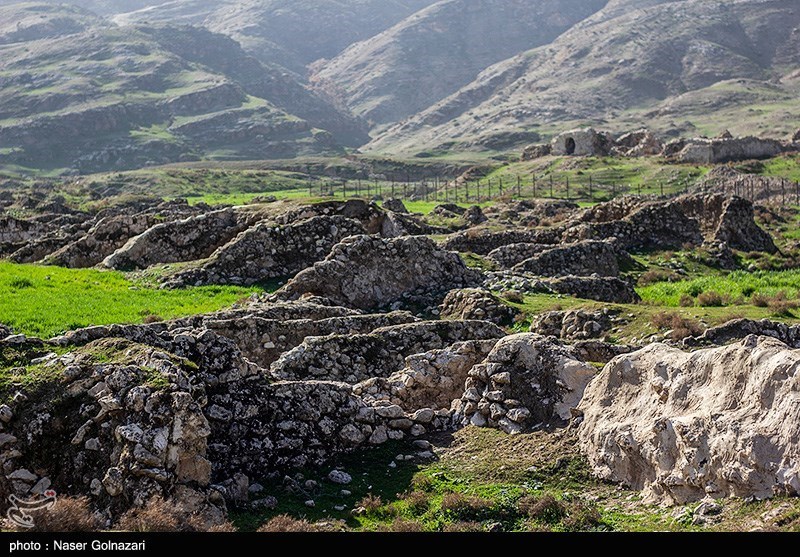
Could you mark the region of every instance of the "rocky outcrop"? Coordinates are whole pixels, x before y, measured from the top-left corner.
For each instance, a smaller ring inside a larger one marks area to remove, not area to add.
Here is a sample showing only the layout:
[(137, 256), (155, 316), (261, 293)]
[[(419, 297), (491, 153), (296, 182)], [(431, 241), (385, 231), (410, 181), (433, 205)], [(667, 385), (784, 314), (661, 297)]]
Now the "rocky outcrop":
[(552, 245), (524, 243), (518, 243), (500, 247), (490, 252), (486, 257), (503, 269), (511, 269), (517, 265), (538, 255), (547, 250), (553, 249)]
[(277, 218), (276, 222), (287, 225), (319, 216), (337, 216), (359, 221), (368, 234), (376, 234), (380, 232), (385, 215), (384, 211), (374, 203), (358, 199), (351, 199), (344, 201), (328, 201), (304, 206), (286, 213)]
[(551, 280), (546, 283), (549, 289), (557, 293), (573, 296), (579, 298), (603, 302), (632, 304), (640, 302), (641, 298), (630, 283), (619, 278), (597, 277), (578, 277), (571, 276)]
[(525, 230), (497, 232), (492, 232), (488, 230), (477, 229), (454, 234), (441, 245), (444, 249), (461, 252), (470, 252), (481, 255), (486, 255), (499, 248), (507, 245), (524, 243), (529, 244), (556, 244), (560, 235), (552, 231)]
[(460, 342), (445, 348), (408, 356), (405, 361), (405, 368), (385, 378), (380, 377), (369, 379), (354, 386), (353, 391), (367, 402), (384, 401), (400, 406), (407, 412), (417, 412), (424, 409), (437, 410), (449, 410), (453, 401), (461, 398), (469, 371), (486, 358), (498, 341), (496, 339)]
[(270, 373), (279, 380), (302, 380), (309, 379), (346, 382), (353, 384), (375, 377), (386, 377), (403, 368), (405, 357), (438, 349), (463, 341), (497, 339), (506, 334), (495, 325), (484, 321), (432, 321), (379, 328), (367, 334), (334, 335), (306, 338), (301, 345), (282, 355), (270, 368)]
[[(207, 457), (207, 440), (212, 431), (203, 412), (205, 389), (188, 362), (149, 347), (123, 341), (103, 340), (90, 347), (86, 352), (62, 356), (48, 355), (43, 363), (61, 379), (13, 397), (5, 406), (8, 419), (2, 434), (4, 449), (1, 457), (4, 473), (0, 478), (0, 494), (4, 499), (11, 493), (24, 497), (55, 487), (60, 494), (90, 494), (94, 505), (112, 516), (119, 515), (132, 505), (140, 505), (153, 496), (184, 498), (198, 497), (208, 504), (224, 509), (223, 497), (212, 488), (212, 466)], [(97, 353), (110, 354), (124, 351), (127, 357), (118, 363), (98, 363), (90, 354)]]
[(414, 322), (415, 318), (411, 314), (404, 312), (394, 312), (385, 314), (332, 317), (318, 320), (304, 319), (267, 319), (254, 314), (240, 315), (224, 319), (207, 318), (203, 322), (203, 326), (221, 336), (231, 339), (247, 358), (261, 366), (267, 368), (283, 354), (298, 346), (308, 337), (315, 337), (331, 335), (343, 335), (365, 334), (379, 328)]
[(628, 282), (619, 278), (609, 277), (582, 277), (572, 276), (557, 278), (543, 278), (527, 273), (520, 273), (511, 271), (489, 272), (482, 286), (492, 291), (507, 291), (511, 290), (529, 294), (540, 294), (544, 293), (569, 295), (584, 299), (613, 303), (638, 303), (641, 299), (632, 285)]
[(587, 388), (579, 408), (584, 418), (579, 430), (580, 445), (595, 473), (603, 479), (622, 483), (642, 491), (648, 501), (669, 504), (697, 501), (706, 497), (765, 497), (800, 494), (800, 406), (796, 402), (800, 353), (771, 338), (751, 336), (736, 344), (689, 353), (661, 344), (655, 344), (612, 361)]
[(225, 244), (252, 223), (253, 217), (231, 208), (198, 215), (186, 219), (158, 224), (140, 235), (130, 239), (126, 244), (103, 261), (105, 267), (120, 270), (143, 269), (155, 264), (192, 261), (208, 257), (219, 247)]
[(778, 140), (753, 137), (742, 137), (738, 138), (728, 137), (722, 138), (695, 138), (685, 141), (674, 157), (680, 162), (691, 164), (719, 164), (728, 162), (770, 158), (784, 152), (784, 145)]
[(124, 245), (129, 239), (142, 233), (157, 223), (156, 215), (151, 213), (141, 213), (130, 215), (119, 215), (100, 219), (84, 236), (58, 250), (44, 259), (47, 264), (71, 268), (86, 268), (94, 266), (102, 262), (105, 258)]
[(463, 289), (450, 291), (440, 307), (440, 315), (443, 319), (456, 320), (484, 320), (500, 325), (509, 325), (512, 321), (517, 312), (511, 307), (505, 304), (488, 290), (482, 289)]
[(449, 232), (449, 229), (432, 226), (423, 222), (417, 217), (407, 214), (387, 211), (384, 217), (380, 233), (383, 238), (392, 238), (409, 235), (413, 236), (437, 234), (445, 234)]
[(605, 336), (611, 329), (613, 325), (613, 316), (611, 310), (605, 309), (594, 311), (578, 310), (558, 311), (552, 311), (537, 315), (533, 320), (530, 327), (530, 332), (545, 336), (552, 336), (566, 341), (596, 339)]
[(613, 146), (613, 141), (607, 133), (598, 131), (592, 128), (571, 130), (558, 135), (551, 141), (551, 154), (558, 156), (607, 156), (610, 152)]
[(43, 236), (53, 231), (53, 227), (49, 224), (20, 219), (7, 215), (0, 215), (0, 245), (5, 244), (18, 244), (30, 242)]
[(616, 139), (613, 153), (622, 156), (631, 157), (658, 156), (664, 151), (664, 144), (654, 133), (646, 129), (642, 129), (624, 134)]
[(698, 220), (707, 242), (724, 242), (731, 248), (744, 251), (757, 251), (775, 253), (777, 249), (770, 235), (757, 225), (754, 218), (754, 208), (751, 202), (743, 198), (735, 196), (726, 196), (719, 194), (694, 194), (680, 197), (674, 201), (688, 217)]
[(248, 285), (289, 276), (309, 267), (326, 256), (335, 244), (349, 236), (363, 234), (364, 230), (359, 222), (342, 216), (321, 216), (284, 226), (263, 222), (243, 232), (230, 242), (213, 253), (200, 267), (183, 271), (169, 278), (165, 284), (170, 287), (180, 287), (190, 285), (221, 284)]
[(499, 341), (484, 362), (472, 368), (465, 385), (465, 392), (461, 400), (454, 403), (453, 409), (456, 417), (464, 423), (482, 427), (495, 427), (512, 434), (528, 431), (537, 426), (563, 422), (570, 419), (573, 411), (580, 401), (587, 383), (595, 376), (596, 370), (590, 365), (577, 359), (572, 352), (557, 342), (534, 334), (520, 334), (507, 337)]
[(384, 210), (389, 211), (396, 213), (403, 214), (408, 214), (409, 212), (402, 201), (402, 200), (394, 198), (390, 198), (383, 201), (382, 206)]
[(621, 355), (630, 353), (636, 350), (635, 346), (614, 344), (597, 340), (581, 340), (572, 343), (570, 346), (579, 359), (589, 362), (601, 363), (606, 364), (616, 357)]
[(612, 243), (600, 241), (583, 241), (570, 246), (558, 247), (546, 250), (516, 265), (512, 270), (519, 273), (527, 272), (539, 276), (554, 277), (574, 275), (579, 276), (590, 276), (595, 275), (607, 277), (618, 277), (620, 272), (619, 258), (623, 257), (629, 259), (628, 254), (620, 254)]
[(655, 249), (680, 248), (685, 244), (700, 245), (703, 241), (699, 223), (685, 214), (679, 206), (673, 203), (656, 202), (641, 205), (625, 216), (618, 219), (611, 216), (624, 211), (625, 206), (615, 203), (609, 212), (598, 209), (584, 215), (582, 219), (589, 219), (591, 215), (603, 220), (580, 224), (570, 227), (563, 233), (562, 240), (566, 242), (575, 242), (583, 240), (601, 240), (615, 238), (619, 247), (624, 250), (641, 249)]
[(689, 346), (715, 345), (720, 346), (735, 341), (739, 341), (751, 335), (762, 336), (774, 338), (794, 348), (800, 348), (800, 325), (791, 325), (766, 319), (761, 320), (741, 319), (734, 319), (722, 325), (711, 327), (698, 336), (684, 339), (684, 345)]
[(304, 295), (314, 295), (326, 298), (338, 305), (366, 310), (388, 306), (408, 296), (438, 297), (455, 288), (469, 287), (479, 282), (480, 274), (467, 268), (458, 255), (439, 248), (433, 240), (423, 237), (404, 237), (392, 239), (383, 239), (366, 236), (349, 237), (336, 245), (326, 259), (303, 271), (277, 292), (278, 296), (284, 299), (296, 299)]

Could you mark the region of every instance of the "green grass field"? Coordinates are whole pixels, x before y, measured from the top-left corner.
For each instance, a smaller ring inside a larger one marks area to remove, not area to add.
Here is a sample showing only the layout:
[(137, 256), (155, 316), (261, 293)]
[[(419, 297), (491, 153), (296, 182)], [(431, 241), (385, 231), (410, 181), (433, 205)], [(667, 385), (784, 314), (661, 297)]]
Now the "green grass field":
[(696, 298), (703, 293), (716, 292), (728, 300), (728, 305), (745, 305), (737, 302), (746, 301), (756, 294), (764, 296), (775, 296), (782, 292), (790, 299), (797, 299), (800, 292), (800, 270), (770, 272), (764, 271), (753, 272), (735, 271), (726, 276), (704, 276), (681, 282), (663, 282), (639, 288), (639, 293), (646, 303), (667, 307), (678, 307), (682, 296)]
[(148, 317), (166, 319), (219, 310), (261, 289), (211, 286), (178, 290), (163, 290), (150, 288), (140, 283), (128, 280), (122, 273), (91, 270), (77, 270), (0, 262), (0, 322), (11, 327), (15, 332), (47, 338), (74, 329), (94, 325), (142, 323)]

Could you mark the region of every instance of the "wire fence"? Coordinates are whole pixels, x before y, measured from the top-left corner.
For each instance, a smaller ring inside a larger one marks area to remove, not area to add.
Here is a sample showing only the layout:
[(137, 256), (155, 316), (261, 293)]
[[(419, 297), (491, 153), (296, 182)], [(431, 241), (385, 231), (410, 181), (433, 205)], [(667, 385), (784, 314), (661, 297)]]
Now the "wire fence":
[(628, 183), (611, 179), (607, 175), (600, 178), (590, 175), (577, 177), (567, 174), (549, 173), (544, 175), (516, 176), (501, 178), (478, 178), (469, 180), (462, 178), (434, 178), (430, 180), (410, 181), (389, 181), (376, 178), (369, 180), (328, 179), (309, 183), (307, 192), (312, 196), (369, 198), (377, 200), (393, 198), (411, 201), (424, 201), (466, 203), (480, 203), (498, 199), (549, 199), (592, 203), (606, 201), (624, 195), (652, 195), (669, 196), (687, 192), (697, 181), (686, 178), (658, 181), (650, 184)]

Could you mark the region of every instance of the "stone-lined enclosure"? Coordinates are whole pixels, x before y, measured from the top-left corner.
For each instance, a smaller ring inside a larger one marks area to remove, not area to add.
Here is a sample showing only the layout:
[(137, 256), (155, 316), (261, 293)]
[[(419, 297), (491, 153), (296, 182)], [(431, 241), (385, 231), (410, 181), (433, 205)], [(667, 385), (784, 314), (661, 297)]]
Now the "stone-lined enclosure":
[[(221, 517), (227, 505), (245, 505), (247, 482), (268, 482), (295, 468), (322, 464), (344, 452), (464, 426), (496, 427), (513, 434), (580, 423), (581, 439), (598, 473), (674, 501), (697, 497), (691, 467), (653, 463), (649, 453), (635, 453), (617, 433), (627, 416), (605, 423), (606, 402), (620, 394), (644, 397), (651, 386), (659, 396), (637, 402), (641, 420), (682, 421), (688, 406), (653, 409), (671, 388), (670, 362), (695, 361), (682, 351), (652, 353), (604, 342), (618, 316), (610, 312), (550, 312), (533, 321), (531, 333), (509, 334), (516, 313), (501, 293), (556, 292), (607, 302), (636, 303), (639, 298), (624, 273), (636, 265), (628, 251), (683, 243), (725, 245), (744, 250), (774, 251), (771, 239), (754, 222), (752, 205), (742, 199), (700, 195), (671, 200), (626, 198), (587, 209), (563, 205), (516, 204), (513, 209), (526, 222), (550, 211), (564, 217), (553, 227), (495, 231), (492, 212), (485, 211), (489, 223), (451, 234), (441, 241), (405, 233), (394, 224), (424, 223), (416, 216), (362, 202), (331, 202), (282, 210), (272, 204), (217, 210), (175, 202), (150, 210), (72, 216), (72, 225), (56, 227), (57, 219), (29, 222), (12, 219), (0, 221), (1, 252), (31, 257), (48, 246), (58, 246), (43, 258), (66, 265), (137, 269), (181, 263), (165, 276), (164, 287), (200, 284), (249, 284), (288, 277), (282, 289), (239, 303), (234, 309), (153, 324), (91, 327), (45, 341), (24, 338), (0, 326), (0, 347), (19, 375), (34, 369), (43, 378), (0, 392), (0, 497), (13, 493), (25, 495), (52, 487), (66, 494), (87, 494), (109, 524), (128, 508), (157, 495), (169, 496), (210, 516)], [(709, 452), (712, 464), (725, 472), (707, 472), (721, 494), (764, 493), (769, 481), (744, 447), (736, 445), (742, 461), (730, 465), (724, 450)], [(795, 341), (793, 329), (744, 322), (737, 328), (707, 333), (687, 344), (740, 338), (743, 330)], [(750, 339), (736, 353), (743, 362), (764, 343), (771, 362), (791, 362), (795, 356), (786, 346)], [(766, 372), (747, 380), (761, 399), (782, 388)], [(480, 254), (497, 270), (470, 269), (456, 251)], [(796, 439), (790, 429), (768, 453), (794, 455)], [(712, 418), (691, 406), (692, 424), (705, 424)], [(784, 492), (795, 486), (789, 469), (781, 464)], [(728, 478), (732, 471), (758, 479), (757, 485)], [(629, 395), (615, 382), (618, 375), (638, 388)], [(631, 445), (644, 447), (647, 441), (636, 432)], [(638, 467), (625, 467), (632, 454)], [(699, 433), (715, 429), (692, 425)], [(674, 459), (689, 460), (680, 449)]]

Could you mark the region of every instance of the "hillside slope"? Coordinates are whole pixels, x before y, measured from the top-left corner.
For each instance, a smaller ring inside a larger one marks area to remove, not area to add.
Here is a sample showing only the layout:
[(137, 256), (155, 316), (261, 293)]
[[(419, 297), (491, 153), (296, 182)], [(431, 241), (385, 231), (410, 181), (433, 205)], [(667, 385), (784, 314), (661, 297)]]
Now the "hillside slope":
[(173, 23), (177, 21), (184, 23), (201, 24), (216, 32), (225, 34), (240, 42), (244, 49), (264, 62), (277, 63), (304, 76), (306, 65), (319, 59), (334, 57), (354, 42), (366, 39), (385, 30), (404, 18), (431, 4), (437, 0), (224, 0), (214, 2), (205, 0), (173, 1), (118, 15), (114, 19), (120, 24), (146, 23)]
[(354, 45), (322, 67), (311, 80), (375, 126), (397, 121), (426, 108), (471, 82), (486, 67), (523, 51), (549, 43), (565, 31), (606, 5), (607, 0), (443, 0), (417, 13), (388, 30), (368, 40)]
[(700, 125), (717, 132), (726, 127), (746, 133), (761, 124), (765, 133), (790, 130), (800, 113), (796, 97), (800, 64), (800, 11), (793, 0), (739, 0), (722, 4), (713, 0), (670, 1), (618, 0), (566, 32), (550, 44), (523, 53), (488, 68), (477, 79), (454, 94), (377, 137), (368, 148), (412, 153), (424, 149), (473, 148), (524, 131), (550, 132), (574, 125), (591, 123), (621, 128), (642, 124), (691, 133)]
[(307, 90), (284, 70), (263, 65), (247, 55), (232, 39), (193, 27), (113, 27), (102, 23), (50, 33), (55, 37), (0, 46), (0, 164), (10, 167), (87, 171), (128, 168), (157, 163), (204, 158), (257, 158), (288, 157), (300, 154), (340, 153), (342, 144), (358, 145), (367, 139), (359, 124)]

